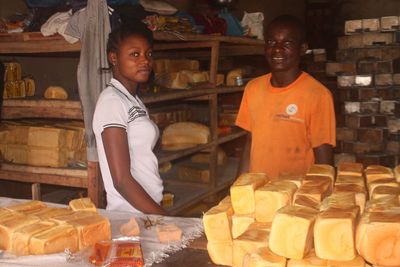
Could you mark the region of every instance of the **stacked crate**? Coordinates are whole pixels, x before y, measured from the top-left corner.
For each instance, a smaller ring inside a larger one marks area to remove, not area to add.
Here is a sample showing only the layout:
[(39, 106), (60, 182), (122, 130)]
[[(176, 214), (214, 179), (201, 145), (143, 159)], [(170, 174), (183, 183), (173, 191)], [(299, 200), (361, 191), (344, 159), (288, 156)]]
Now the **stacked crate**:
[(365, 165), (378, 164), (393, 167), (397, 164), (400, 152), (400, 44), (396, 42), (399, 26), (399, 17), (384, 17), (379, 19), (370, 19), (347, 21), (345, 25), (345, 35), (338, 38), (338, 50), (336, 54), (336, 62), (328, 62), (326, 66), (326, 72), (328, 76), (337, 76), (337, 87), (334, 91), (337, 116), (337, 144), (335, 156), (336, 162), (345, 161), (361, 162)]

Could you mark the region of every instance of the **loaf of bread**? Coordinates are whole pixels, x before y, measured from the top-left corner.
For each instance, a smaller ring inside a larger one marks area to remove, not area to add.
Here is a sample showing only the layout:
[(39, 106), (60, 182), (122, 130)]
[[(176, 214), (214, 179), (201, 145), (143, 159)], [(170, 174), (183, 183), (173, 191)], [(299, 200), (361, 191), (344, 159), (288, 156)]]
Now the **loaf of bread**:
[[(191, 158), (191, 161), (195, 163), (210, 163), (210, 153), (206, 152), (195, 153)], [(218, 148), (217, 151), (217, 163), (218, 165), (222, 165), (226, 162), (227, 158), (227, 156), (225, 152), (220, 148)]]
[[(109, 220), (96, 212), (90, 211), (74, 211), (68, 208), (55, 208), (47, 207), (43, 202), (37, 201), (29, 201), (20, 204), (9, 206), (4, 208), (0, 208), (0, 249), (7, 250), (19, 256), (26, 255), (32, 255), (48, 254), (62, 252), (67, 249), (73, 252), (86, 248), (101, 240), (111, 240), (111, 226)], [(80, 200), (72, 200), (73, 203), (78, 203)], [(76, 204), (71, 205), (76, 208)]]
[(337, 174), (340, 175), (360, 176), (364, 175), (363, 174), (363, 165), (360, 163), (341, 162), (341, 163), (338, 164), (337, 170)]
[(68, 99), (68, 94), (64, 88), (60, 86), (50, 86), (45, 90), (44, 94), (44, 98), (49, 99), (65, 100)]
[(265, 247), (268, 243), (269, 231), (264, 230), (260, 229), (249, 229), (237, 238), (233, 240), (233, 266), (243, 266), (243, 261), (247, 253), (251, 253), (262, 247)]
[(202, 124), (194, 122), (179, 122), (167, 126), (163, 132), (162, 137), (161, 143), (164, 150), (178, 150), (193, 147), (200, 144), (205, 144), (209, 142), (210, 138), (210, 129), (206, 126)]
[(278, 255), (288, 258), (295, 259), (302, 259), (310, 252), (313, 246), (313, 227), (318, 212), (314, 209), (294, 206), (287, 206), (278, 210), (272, 223), (269, 241), (269, 246), (272, 251)]
[(400, 241), (400, 212), (395, 212), (383, 211), (381, 212), (366, 212), (361, 219), (357, 227), (355, 240), (358, 253), (366, 260), (372, 264), (379, 266), (392, 267), (399, 266), (400, 260), (400, 251), (399, 247)]
[(69, 202), (69, 206), (73, 211), (77, 211), (81, 210), (88, 211), (96, 212), (96, 207), (89, 197), (84, 198), (74, 199)]

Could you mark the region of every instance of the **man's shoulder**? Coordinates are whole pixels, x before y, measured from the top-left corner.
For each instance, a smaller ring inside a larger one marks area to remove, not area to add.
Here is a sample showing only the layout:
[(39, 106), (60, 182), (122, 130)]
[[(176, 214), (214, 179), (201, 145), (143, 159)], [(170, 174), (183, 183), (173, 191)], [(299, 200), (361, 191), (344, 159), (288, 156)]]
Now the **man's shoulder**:
[(329, 89), (319, 81), (309, 74), (305, 72), (304, 71), (305, 79), (302, 81), (307, 84), (306, 85), (307, 91), (313, 94), (317, 94), (326, 95), (326, 94), (331, 95), (331, 93)]
[(245, 88), (246, 91), (253, 91), (251, 92), (257, 91), (261, 88), (265, 87), (269, 78), (272, 75), (268, 74), (264, 74), (264, 75), (259, 76), (252, 79), (248, 82)]

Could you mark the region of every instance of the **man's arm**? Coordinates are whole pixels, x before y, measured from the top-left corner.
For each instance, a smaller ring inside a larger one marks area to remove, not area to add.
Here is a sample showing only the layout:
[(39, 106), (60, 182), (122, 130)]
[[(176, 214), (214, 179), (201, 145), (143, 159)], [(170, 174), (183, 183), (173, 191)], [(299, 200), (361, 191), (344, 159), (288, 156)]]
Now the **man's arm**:
[(333, 166), (334, 166), (333, 153), (333, 149), (332, 145), (328, 144), (323, 144), (315, 148), (313, 148), (315, 160), (315, 164), (327, 164)]
[(246, 140), (245, 145), (243, 149), (243, 153), (242, 154), (239, 162), (239, 166), (237, 176), (238, 176), (243, 173), (249, 172), (250, 155), (251, 139), (251, 134), (249, 131), (246, 136)]

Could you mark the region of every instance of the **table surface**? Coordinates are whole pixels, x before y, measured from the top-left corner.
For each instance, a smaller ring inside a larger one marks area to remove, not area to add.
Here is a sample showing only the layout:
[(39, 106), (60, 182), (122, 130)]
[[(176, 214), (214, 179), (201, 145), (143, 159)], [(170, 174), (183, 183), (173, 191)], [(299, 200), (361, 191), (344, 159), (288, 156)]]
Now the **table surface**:
[(204, 235), (199, 238), (195, 239), (188, 247), (178, 252), (171, 255), (162, 262), (157, 264), (153, 264), (152, 267), (177, 267), (182, 266), (201, 267), (206, 266), (217, 267), (222, 265), (217, 265), (213, 264), (209, 256), (206, 248), (207, 244), (206, 238)]
[[(147, 252), (147, 256), (154, 252), (156, 256), (162, 251), (170, 256), (164, 259), (159, 263), (154, 263), (150, 266), (161, 267), (172, 267), (189, 266), (193, 267), (208, 266), (217, 266), (212, 263), (207, 252), (207, 240), (204, 233), (198, 232), (202, 227), (202, 221), (198, 218), (166, 217), (162, 217), (165, 223), (170, 222), (175, 222), (186, 234), (182, 239), (182, 243), (171, 246), (182, 246), (185, 248), (179, 248), (177, 252), (169, 252), (169, 245), (160, 244), (155, 235), (155, 231), (141, 231), (142, 247)], [(39, 256), (28, 256), (19, 258), (0, 257), (0, 266), (37, 266), (38, 263), (44, 264), (43, 261), (46, 262), (45, 266), (54, 266), (51, 262), (59, 264), (60, 266), (71, 266), (71, 264), (65, 263), (65, 257), (62, 253)], [(119, 225), (128, 221), (133, 215), (142, 229), (143, 227), (141, 218), (148, 215), (135, 215), (131, 213), (114, 211), (109, 211), (98, 209), (99, 213), (109, 218), (112, 226), (113, 238), (118, 237), (119, 229)], [(24, 202), (30, 200), (15, 199), (0, 197), (0, 207)], [(65, 205), (50, 203), (45, 203), (49, 206), (60, 207), (65, 207)], [(200, 237), (193, 239), (188, 236), (199, 236), (200, 233)]]

